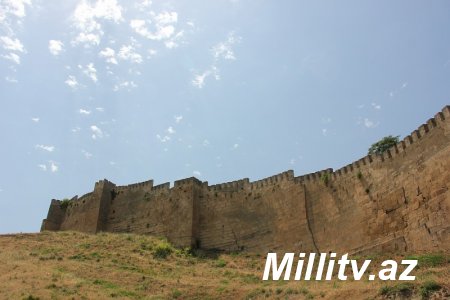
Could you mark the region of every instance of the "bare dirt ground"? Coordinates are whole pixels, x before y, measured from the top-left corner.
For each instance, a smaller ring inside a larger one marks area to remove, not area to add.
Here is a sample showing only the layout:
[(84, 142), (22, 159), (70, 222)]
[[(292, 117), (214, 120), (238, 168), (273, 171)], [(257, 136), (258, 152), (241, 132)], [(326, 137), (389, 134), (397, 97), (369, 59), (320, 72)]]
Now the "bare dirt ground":
[[(176, 249), (163, 240), (152, 237), (129, 234), (102, 233), (94, 235), (72, 232), (43, 232), (45, 233), (4, 235), (0, 236), (0, 299), (166, 299), (450, 299), (450, 257), (448, 253), (424, 254), (408, 257), (419, 259), (419, 267), (412, 272), (416, 277), (416, 281), (369, 281), (366, 275), (361, 281), (339, 281), (336, 276), (330, 281), (283, 281), (261, 281), (265, 264), (265, 255), (243, 253), (231, 254), (215, 254), (195, 252), (185, 249)], [(407, 256), (396, 255), (384, 256), (375, 255), (363, 257), (351, 257), (361, 263), (363, 259), (372, 259), (373, 272), (384, 259), (393, 259), (399, 262)]]

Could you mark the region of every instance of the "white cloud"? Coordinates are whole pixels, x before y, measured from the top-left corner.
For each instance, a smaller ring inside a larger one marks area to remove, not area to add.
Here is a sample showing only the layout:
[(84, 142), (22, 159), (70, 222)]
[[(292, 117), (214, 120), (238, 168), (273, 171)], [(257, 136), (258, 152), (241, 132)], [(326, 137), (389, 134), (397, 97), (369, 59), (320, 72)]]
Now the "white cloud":
[(145, 37), (147, 37), (151, 34), (150, 33), (146, 27), (146, 21), (141, 19), (132, 19), (129, 24), (132, 29), (137, 33)]
[(408, 83), (406, 82), (404, 82), (401, 87), (401, 89), (403, 89), (407, 87), (408, 85)]
[(10, 83), (18, 83), (18, 80), (12, 77), (8, 76), (5, 77), (5, 81), (6, 81)]
[(67, 80), (65, 82), (67, 85), (73, 89), (76, 89), (79, 85), (78, 81), (76, 79), (73, 75), (69, 75)]
[(92, 46), (96, 46), (100, 44), (100, 35), (98, 34), (90, 33), (86, 33), (82, 32), (77, 35), (77, 37), (72, 41), (72, 45), (84, 44), (86, 48), (92, 45)]
[(49, 40), (49, 45), (48, 47), (51, 54), (56, 56), (60, 54), (63, 50), (63, 46), (64, 46), (63, 42), (59, 40)]
[[(148, 39), (157, 41), (162, 40), (166, 40), (173, 36), (175, 29), (174, 25), (178, 22), (178, 16), (177, 12), (164, 12), (157, 14), (150, 12), (153, 17), (153, 23), (152, 20), (134, 19), (131, 20), (129, 25), (136, 33)], [(175, 39), (167, 44), (166, 45), (168, 48), (172, 47), (176, 47)], [(151, 32), (148, 28), (149, 24), (154, 24), (154, 32)], [(182, 32), (177, 38), (178, 39), (182, 37)]]
[(21, 60), (20, 61), (20, 56), (19, 56), (16, 54), (11, 52), (11, 53), (4, 55), (2, 55), (2, 57), (13, 62), (17, 64), (20, 64)]
[(91, 127), (90, 125), (91, 132), (92, 130), (92, 134), (91, 136), (93, 140), (94, 138), (94, 140), (103, 138), (104, 135), (102, 130), (98, 127), (96, 125), (92, 125)]
[(200, 74), (195, 75), (194, 78), (191, 83), (192, 83), (193, 86), (198, 88), (200, 89), (204, 87), (206, 78), (210, 76), (213, 76), (215, 80), (220, 80), (220, 77), (218, 68), (214, 65), (212, 65), (209, 69)]
[(32, 121), (37, 123), (38, 122), (40, 121), (40, 118), (36, 117), (35, 118), (31, 118)]
[(167, 130), (168, 134), (175, 134), (176, 132), (171, 125)]
[(84, 109), (79, 109), (79, 111), (78, 112), (83, 115), (90, 115), (91, 113), (92, 112)]
[(193, 173), (194, 176), (196, 176), (200, 177), (201, 176), (201, 172), (197, 170), (194, 170)]
[(25, 7), (27, 5), (32, 6), (31, 0), (7, 0), (5, 1), (1, 1), (0, 4), (0, 21), (4, 21), (7, 17), (9, 15), (11, 15), (17, 18), (22, 18), (26, 16)]
[(211, 73), (210, 71), (206, 71), (201, 74), (195, 75), (193, 80), (192, 81), (192, 85), (200, 89), (204, 87), (206, 77), (208, 77)]
[(46, 171), (47, 170), (47, 166), (44, 164), (39, 164), (38, 166), (42, 171)]
[(118, 91), (122, 89), (127, 88), (129, 90), (130, 90), (137, 87), (137, 83), (136, 85), (133, 81), (125, 81), (115, 85), (114, 84), (113, 91)]
[(183, 116), (181, 115), (177, 116), (174, 116), (174, 119), (177, 124), (181, 122), (183, 118)]
[(106, 62), (109, 63), (114, 64), (118, 64), (117, 60), (115, 57), (115, 50), (114, 50), (111, 48), (108, 47), (99, 52), (99, 56), (105, 58)]
[(12, 38), (8, 36), (0, 36), (0, 41), (2, 45), (5, 50), (14, 51), (23, 53), (24, 51), (24, 47), (20, 40), (19, 40), (16, 38)]
[(100, 112), (104, 112), (104, 108), (100, 107), (97, 107), (96, 110)]
[(98, 81), (97, 75), (97, 71), (94, 66), (93, 63), (90, 63), (84, 67), (84, 68), (81, 66), (79, 66), (81, 70), (82, 68), (83, 74), (84, 74), (91, 79), (94, 83)]
[(171, 140), (170, 136), (166, 136), (168, 135), (162, 137), (161, 135), (157, 134), (156, 136), (159, 141), (163, 143), (164, 143)]
[(210, 145), (210, 142), (206, 139), (205, 139), (202, 144), (205, 148), (206, 147)]
[(175, 12), (163, 12), (155, 16), (155, 19), (158, 24), (163, 25), (174, 23), (177, 23), (178, 19), (178, 14)]
[(37, 144), (39, 145), (35, 145), (36, 150), (37, 149), (40, 149), (45, 151), (52, 152), (56, 149), (55, 148), (54, 146), (49, 146), (43, 145)]
[(82, 154), (84, 155), (86, 159), (90, 159), (93, 155), (90, 153), (84, 150), (81, 150)]
[(325, 128), (322, 129), (322, 134), (323, 136), (327, 136), (328, 132), (329, 131)]
[(54, 162), (52, 161), (48, 162), (50, 163), (50, 171), (53, 173), (57, 172), (59, 170), (59, 166)]
[(293, 158), (288, 162), (292, 165), (294, 165), (296, 163), (296, 159), (294, 158)]
[(137, 7), (139, 11), (144, 11), (146, 10), (151, 6), (152, 2), (153, 1), (148, 0), (144, 0), (140, 2), (135, 5)]
[(226, 41), (216, 44), (212, 49), (213, 56), (216, 60), (221, 58), (227, 60), (234, 60), (236, 59), (232, 46), (241, 41), (241, 37), (237, 36), (235, 36), (234, 32), (230, 32), (227, 37)]
[(123, 60), (129, 61), (133, 63), (138, 63), (138, 64), (142, 63), (143, 60), (141, 55), (135, 51), (134, 47), (131, 45), (129, 45), (125, 46), (125, 45), (121, 47), (118, 53), (118, 58), (119, 58)]
[(70, 130), (74, 133), (76, 133), (78, 132), (82, 129), (80, 127), (76, 127)]
[(123, 20), (122, 13), (122, 7), (118, 4), (116, 0), (99, 0), (92, 4), (85, 0), (80, 1), (75, 10), (72, 17), (73, 26), (80, 31), (77, 36), (72, 42), (74, 45), (83, 44), (87, 47), (91, 45), (98, 45), (100, 42), (100, 38), (103, 34), (102, 27), (100, 21), (105, 20), (111, 21), (115, 23), (119, 23)]
[(379, 123), (375, 123), (367, 118), (365, 118), (363, 123), (365, 127), (370, 128), (374, 128), (379, 125), (377, 124)]
[(392, 90), (389, 94), (389, 95), (391, 98), (394, 97), (394, 93)]
[(235, 143), (232, 148), (234, 150), (238, 148), (239, 148), (239, 144)]
[(374, 109), (379, 110), (381, 109), (381, 105), (378, 104), (374, 102), (371, 103), (371, 104)]
[(192, 85), (200, 89), (204, 86), (206, 77), (213, 76), (216, 80), (220, 80), (220, 75), (219, 71), (218, 64), (221, 60), (235, 60), (236, 57), (232, 48), (236, 43), (240, 42), (241, 37), (235, 35), (234, 32), (230, 32), (226, 40), (217, 44), (213, 46), (211, 50), (213, 57), (214, 61), (210, 67), (207, 70), (200, 74), (195, 74), (193, 80), (191, 81)]

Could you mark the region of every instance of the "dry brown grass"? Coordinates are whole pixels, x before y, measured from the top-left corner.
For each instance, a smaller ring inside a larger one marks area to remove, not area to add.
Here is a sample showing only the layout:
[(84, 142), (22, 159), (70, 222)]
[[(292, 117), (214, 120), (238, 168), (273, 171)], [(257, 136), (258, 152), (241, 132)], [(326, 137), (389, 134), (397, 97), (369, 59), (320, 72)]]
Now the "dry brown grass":
[[(265, 263), (265, 257), (253, 254), (222, 254), (216, 257), (204, 257), (192, 255), (187, 251), (174, 249), (158, 238), (128, 234), (117, 234), (103, 233), (95, 235), (72, 232), (45, 232), (37, 234), (21, 234), (0, 236), (0, 299), (171, 299), (382, 299), (381, 291), (398, 299), (402, 293), (410, 291), (415, 298), (421, 299), (424, 283), (432, 281), (443, 287), (439, 292), (430, 295), (436, 299), (448, 291), (450, 272), (449, 255), (441, 255), (441, 259), (424, 264), (413, 272), (418, 278), (408, 286), (399, 286), (399, 282), (386, 282), (362, 280), (358, 281), (281, 281), (262, 281), (261, 277)], [(386, 258), (373, 256), (374, 262), (380, 262)], [(394, 257), (398, 262), (402, 257)]]

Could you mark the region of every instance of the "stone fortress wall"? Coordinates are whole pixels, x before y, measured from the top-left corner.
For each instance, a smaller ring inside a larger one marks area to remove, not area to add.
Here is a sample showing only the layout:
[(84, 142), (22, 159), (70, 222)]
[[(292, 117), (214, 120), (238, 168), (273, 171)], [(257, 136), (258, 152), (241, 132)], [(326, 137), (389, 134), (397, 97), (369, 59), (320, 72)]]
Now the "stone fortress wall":
[(117, 186), (105, 179), (95, 183), (94, 191), (79, 198), (75, 196), (64, 209), (59, 200), (52, 200), (47, 217), (43, 222), (41, 230), (74, 230), (86, 232), (129, 232), (167, 237), (169, 241), (180, 247), (196, 247), (229, 251), (243, 250), (252, 252), (283, 251), (372, 253), (381, 251), (410, 252), (450, 251), (450, 106), (446, 106), (443, 110), (382, 155), (364, 157), (336, 171), (330, 169), (295, 177), (292, 170), (271, 177), (252, 182), (246, 179), (215, 185), (210, 185), (193, 177), (176, 181), (173, 187), (166, 183), (154, 186), (152, 180), (125, 186)]

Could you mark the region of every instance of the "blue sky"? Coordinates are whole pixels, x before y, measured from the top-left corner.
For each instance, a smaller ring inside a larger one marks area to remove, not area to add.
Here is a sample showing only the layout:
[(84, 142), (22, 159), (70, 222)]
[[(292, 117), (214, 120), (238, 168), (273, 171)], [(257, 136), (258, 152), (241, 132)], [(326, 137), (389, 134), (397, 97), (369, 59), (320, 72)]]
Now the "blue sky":
[(246, 178), (257, 180), (290, 169), (299, 175), (330, 167), (336, 169), (364, 156), (372, 143), (389, 134), (405, 136), (450, 102), (450, 1), (292, 1), (236, 0), (207, 1), (35, 0), (0, 0), (0, 164), (0, 233), (38, 231), (52, 198), (60, 199), (91, 192), (95, 181), (106, 178), (120, 185), (153, 179), (156, 184), (194, 176), (211, 184)]

